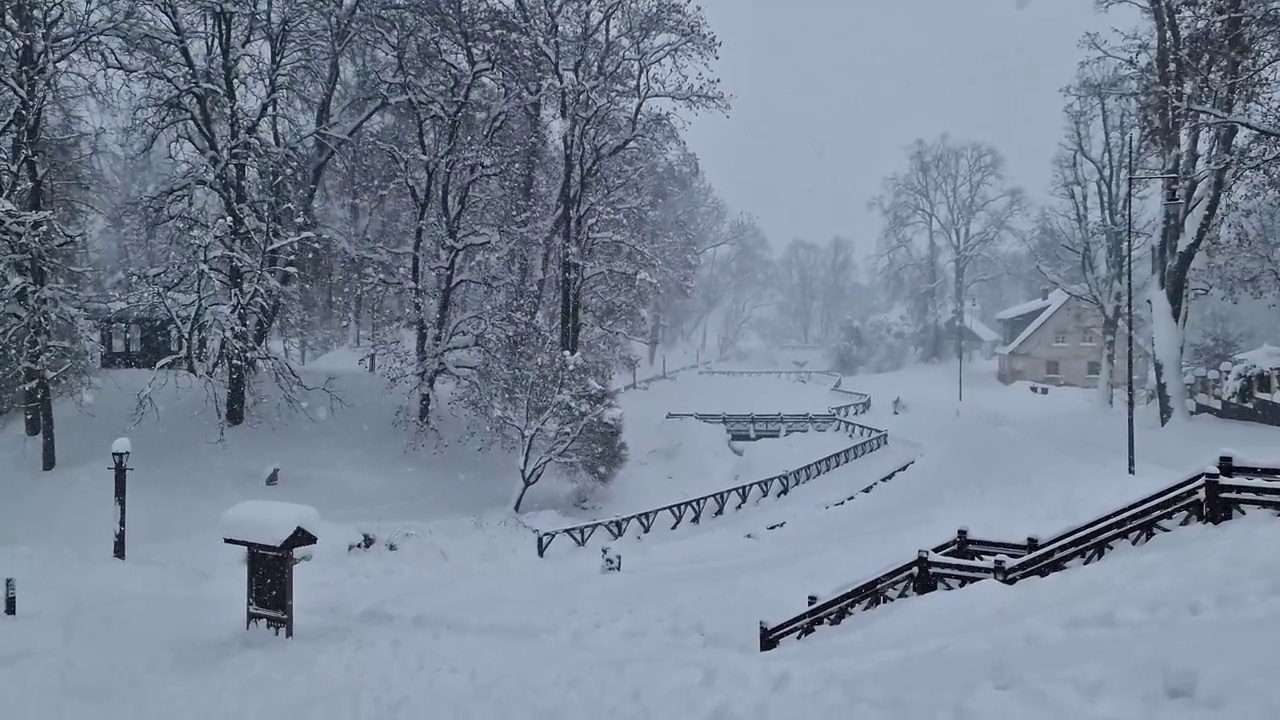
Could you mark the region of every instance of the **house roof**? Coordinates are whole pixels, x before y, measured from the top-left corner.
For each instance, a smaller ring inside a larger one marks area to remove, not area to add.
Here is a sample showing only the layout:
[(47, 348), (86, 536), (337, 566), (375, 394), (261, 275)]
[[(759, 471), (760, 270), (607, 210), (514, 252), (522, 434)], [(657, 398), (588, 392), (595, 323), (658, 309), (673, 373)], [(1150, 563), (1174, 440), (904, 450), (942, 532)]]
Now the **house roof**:
[(996, 348), (996, 352), (1002, 354), (1011, 353), (1030, 337), (1054, 314), (1066, 304), (1070, 297), (1064, 290), (1058, 289), (1049, 293), (1047, 297), (1024, 303), (1007, 309), (997, 314), (997, 320), (1008, 321), (1034, 313), (1039, 314), (1010, 344)]
[(1051, 306), (1059, 296), (1067, 296), (1065, 291), (1059, 289), (1048, 293), (1046, 297), (1036, 299), (1013, 306), (1001, 311), (995, 316), (997, 321), (1010, 320), (1033, 312), (1042, 311)]
[(1000, 335), (972, 314), (966, 312), (964, 316), (964, 323), (978, 338), (984, 342), (995, 342), (999, 340)]

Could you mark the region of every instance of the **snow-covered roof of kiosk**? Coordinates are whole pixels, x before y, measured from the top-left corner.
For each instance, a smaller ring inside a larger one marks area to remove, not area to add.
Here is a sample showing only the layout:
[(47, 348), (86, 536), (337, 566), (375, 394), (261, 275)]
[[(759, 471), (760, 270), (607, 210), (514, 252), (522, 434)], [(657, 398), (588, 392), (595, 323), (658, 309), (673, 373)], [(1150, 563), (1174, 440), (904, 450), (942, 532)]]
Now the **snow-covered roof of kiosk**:
[(1261, 369), (1275, 369), (1280, 368), (1280, 347), (1265, 344), (1253, 350), (1237, 354), (1232, 358), (1238, 363)]
[(314, 533), (320, 522), (319, 512), (313, 507), (299, 504), (265, 500), (251, 500), (239, 503), (225, 512), (221, 520), (221, 527), (224, 538), (245, 541), (272, 546), (279, 546), (299, 528)]

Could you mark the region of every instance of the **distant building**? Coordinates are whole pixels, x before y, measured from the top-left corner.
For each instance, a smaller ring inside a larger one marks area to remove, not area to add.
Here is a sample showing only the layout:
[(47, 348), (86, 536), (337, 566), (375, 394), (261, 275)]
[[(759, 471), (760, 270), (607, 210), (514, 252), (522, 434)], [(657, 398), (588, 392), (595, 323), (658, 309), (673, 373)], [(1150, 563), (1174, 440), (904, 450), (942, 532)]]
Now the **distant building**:
[(128, 307), (121, 303), (98, 303), (89, 308), (89, 317), (98, 324), (100, 366), (105, 369), (126, 368), (153, 369), (161, 361), (177, 352), (181, 345), (177, 330), (172, 321), (157, 312), (135, 307)]
[[(1002, 343), (995, 351), (999, 358), (998, 379), (1005, 384), (1023, 381), (1062, 386), (1097, 387), (1101, 371), (1103, 352), (1101, 315), (1094, 306), (1059, 289), (1050, 291), (1046, 287), (1039, 298), (1004, 310), (996, 315)], [(1122, 325), (1118, 334), (1112, 385), (1117, 388), (1125, 386), (1126, 354), (1125, 329)], [(1147, 374), (1148, 352), (1145, 342), (1135, 337), (1134, 373), (1136, 378), (1145, 378)]]
[[(1000, 340), (1000, 335), (980, 320), (980, 309), (973, 300), (964, 314), (962, 337), (962, 345), (967, 359), (971, 358), (974, 353), (978, 353), (984, 359), (991, 359)], [(954, 314), (944, 323), (945, 344), (948, 349), (953, 349), (955, 345), (955, 318)]]

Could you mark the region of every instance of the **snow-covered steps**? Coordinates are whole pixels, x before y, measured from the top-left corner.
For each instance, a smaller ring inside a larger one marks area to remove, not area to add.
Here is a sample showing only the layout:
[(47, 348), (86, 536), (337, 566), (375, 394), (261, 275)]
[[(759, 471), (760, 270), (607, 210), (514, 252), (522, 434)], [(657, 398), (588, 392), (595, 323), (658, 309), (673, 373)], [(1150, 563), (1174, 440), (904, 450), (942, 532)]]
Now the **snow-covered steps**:
[(953, 590), (990, 578), (1006, 584), (1056, 573), (1079, 564), (1092, 564), (1112, 551), (1120, 540), (1138, 546), (1171, 529), (1171, 522), (1183, 526), (1196, 522), (1218, 524), (1246, 514), (1249, 507), (1280, 511), (1280, 467), (1236, 466), (1232, 457), (1223, 455), (1216, 466), (1088, 522), (1063, 531), (1043, 542), (1034, 536), (1018, 542), (972, 539), (963, 527), (955, 537), (935, 547), (919, 550), (915, 559), (891, 567), (859, 585), (839, 591), (823, 602), (819, 595), (808, 595), (808, 610), (776, 625), (759, 623), (760, 652), (772, 650), (788, 637), (803, 638), (823, 626), (836, 626), (851, 615), (908, 597), (927, 594), (937, 590)]

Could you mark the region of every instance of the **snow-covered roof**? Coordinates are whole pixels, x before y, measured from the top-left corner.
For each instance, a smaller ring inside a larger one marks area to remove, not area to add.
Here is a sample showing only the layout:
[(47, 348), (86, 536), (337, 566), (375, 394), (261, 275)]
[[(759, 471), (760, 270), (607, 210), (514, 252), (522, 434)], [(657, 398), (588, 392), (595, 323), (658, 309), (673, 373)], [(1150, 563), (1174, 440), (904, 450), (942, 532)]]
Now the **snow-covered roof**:
[(319, 512), (312, 506), (267, 500), (251, 500), (239, 503), (226, 511), (222, 517), (221, 527), (224, 537), (272, 546), (279, 546), (299, 527), (314, 533), (320, 522)]
[(1051, 292), (1045, 297), (1036, 299), (1019, 304), (1001, 311), (995, 316), (997, 320), (1010, 320), (1033, 312), (1042, 311), (1060, 301), (1064, 302), (1068, 296), (1065, 291), (1059, 289)]
[(1280, 368), (1280, 347), (1263, 344), (1262, 346), (1253, 350), (1237, 354), (1232, 358), (1238, 363), (1255, 367), (1261, 369), (1271, 369)]
[(1034, 312), (1040, 313), (1010, 344), (996, 348), (996, 353), (1005, 354), (1012, 352), (1030, 337), (1054, 314), (1067, 303), (1070, 297), (1065, 291), (1058, 289), (1048, 294), (1047, 298), (1039, 299), (1006, 309), (996, 316), (998, 320), (1008, 320), (1027, 315)]
[(984, 342), (995, 342), (1001, 336), (971, 313), (965, 313), (964, 320), (966, 326), (980, 339)]

